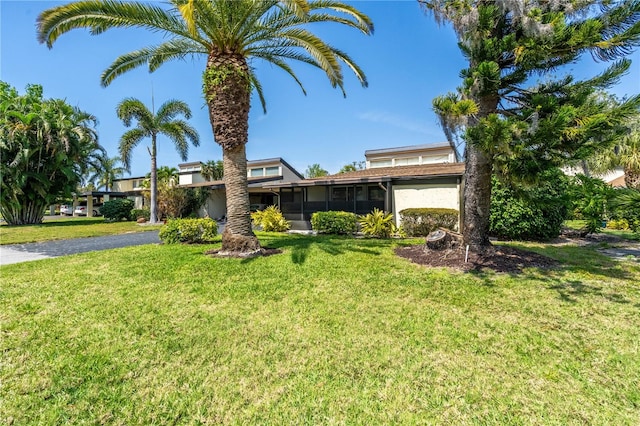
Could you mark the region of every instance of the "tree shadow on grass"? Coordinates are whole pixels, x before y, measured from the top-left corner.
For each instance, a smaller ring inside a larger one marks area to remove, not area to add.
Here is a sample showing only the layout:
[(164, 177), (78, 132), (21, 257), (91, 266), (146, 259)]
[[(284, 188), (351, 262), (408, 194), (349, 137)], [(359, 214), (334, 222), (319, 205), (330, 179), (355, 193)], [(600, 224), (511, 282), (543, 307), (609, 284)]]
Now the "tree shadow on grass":
[[(632, 303), (627, 298), (613, 288), (606, 285), (590, 284), (595, 281), (606, 283), (615, 280), (634, 282), (640, 274), (640, 267), (633, 263), (617, 261), (598, 252), (596, 246), (587, 246), (565, 245), (560, 246), (548, 245), (535, 245), (515, 243), (510, 246), (542, 255), (553, 260), (557, 265), (548, 267), (540, 267), (536, 265), (528, 265), (526, 261), (519, 267), (509, 271), (499, 271), (500, 275), (507, 275), (514, 279), (522, 278), (523, 281), (537, 281), (542, 283), (548, 288), (557, 292), (560, 299), (565, 302), (576, 303), (581, 296), (586, 297), (593, 296), (600, 297), (615, 303)], [(486, 286), (493, 286), (498, 275), (492, 268), (482, 269), (469, 271)], [(579, 277), (586, 277), (582, 281)]]
[[(269, 248), (278, 249), (290, 253), (291, 259), (294, 264), (300, 265), (306, 262), (312, 248), (317, 248), (326, 253), (333, 256), (344, 254), (348, 252), (355, 252), (377, 256), (381, 253), (378, 251), (367, 247), (367, 245), (376, 244), (376, 240), (357, 240), (352, 237), (331, 236), (319, 235), (294, 235), (290, 234), (285, 237), (287, 238), (266, 236), (260, 236), (260, 240), (265, 248)], [(244, 261), (251, 261), (251, 258)]]
[[(605, 283), (609, 282), (613, 279), (622, 281), (633, 282), (637, 279), (640, 268), (632, 263), (618, 261), (598, 252), (596, 247), (568, 245), (564, 246), (550, 246), (531, 248), (537, 252), (553, 258), (560, 262), (560, 267), (555, 269), (538, 269), (529, 271), (524, 275), (528, 279), (545, 282), (548, 288), (557, 292), (560, 300), (570, 303), (577, 303), (581, 297), (601, 297), (611, 302), (625, 304), (632, 303), (629, 299), (606, 285), (593, 284), (588, 282), (599, 281)], [(585, 280), (573, 278), (568, 280), (568, 276), (584, 276)]]

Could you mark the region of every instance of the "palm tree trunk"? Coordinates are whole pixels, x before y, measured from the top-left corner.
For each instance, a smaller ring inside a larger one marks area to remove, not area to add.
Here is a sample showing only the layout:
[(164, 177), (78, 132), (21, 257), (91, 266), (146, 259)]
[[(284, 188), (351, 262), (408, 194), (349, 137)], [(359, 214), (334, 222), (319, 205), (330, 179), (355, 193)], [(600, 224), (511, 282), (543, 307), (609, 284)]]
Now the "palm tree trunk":
[(249, 197), (247, 183), (247, 164), (245, 146), (248, 140), (248, 122), (251, 89), (248, 78), (249, 69), (244, 57), (230, 53), (213, 51), (209, 56), (205, 73), (206, 96), (215, 140), (223, 148), (223, 162), (225, 189), (227, 201), (227, 222), (222, 237), (222, 252), (244, 255), (260, 251), (260, 244), (252, 231), (249, 207)]
[(626, 187), (629, 188), (636, 189), (640, 190), (640, 173), (634, 170), (630, 167), (624, 167), (624, 179)]
[(227, 220), (222, 237), (222, 251), (229, 252), (254, 252), (260, 249), (260, 245), (251, 228), (247, 172), (247, 165), (245, 145), (241, 145), (235, 148), (223, 151), (224, 177), (227, 206)]
[(150, 223), (157, 223), (159, 219), (157, 215), (157, 167), (156, 144), (156, 137), (155, 133), (152, 137), (151, 158), (151, 166), (150, 189)]

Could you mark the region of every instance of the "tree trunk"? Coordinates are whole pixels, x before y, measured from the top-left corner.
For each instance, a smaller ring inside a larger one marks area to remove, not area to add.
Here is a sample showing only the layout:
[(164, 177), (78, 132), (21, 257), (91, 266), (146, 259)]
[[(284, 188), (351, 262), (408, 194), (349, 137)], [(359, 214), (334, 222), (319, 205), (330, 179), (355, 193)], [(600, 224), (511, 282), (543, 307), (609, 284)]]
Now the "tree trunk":
[(492, 167), (487, 155), (477, 148), (468, 143), (466, 150), (466, 160), (464, 194), (464, 241), (473, 251), (481, 251), (490, 245), (488, 234), (489, 234), (489, 227), (491, 196), (491, 179)]
[(625, 184), (627, 188), (637, 189), (640, 190), (640, 172), (634, 170), (629, 167), (624, 167), (624, 178)]
[(157, 213), (158, 210), (157, 205), (157, 167), (156, 144), (156, 135), (152, 135), (152, 146), (150, 151), (151, 155), (151, 165), (150, 188), (150, 223), (158, 223), (159, 219)]
[[(473, 251), (481, 252), (491, 245), (489, 240), (492, 164), (489, 154), (484, 152), (471, 141), (467, 141), (466, 146), (464, 184), (464, 228), (463, 232), (464, 244), (468, 245)], [(469, 123), (474, 126), (480, 125), (481, 119), (487, 117), (496, 111), (499, 96), (495, 94), (482, 97), (477, 101), (479, 109), (478, 113)]]
[(249, 196), (248, 191), (247, 165), (245, 145), (241, 145), (233, 149), (223, 151), (224, 177), (227, 206), (227, 220), (222, 237), (222, 252), (230, 252), (251, 253), (260, 250), (260, 245), (251, 228)]
[(209, 56), (204, 78), (206, 97), (215, 140), (223, 148), (223, 168), (227, 206), (227, 220), (222, 237), (222, 252), (228, 254), (247, 255), (260, 251), (260, 244), (252, 231), (249, 207), (249, 197), (247, 179), (247, 164), (245, 146), (248, 140), (248, 122), (251, 88), (249, 80), (249, 69), (245, 58), (240, 55), (226, 52), (212, 51)]

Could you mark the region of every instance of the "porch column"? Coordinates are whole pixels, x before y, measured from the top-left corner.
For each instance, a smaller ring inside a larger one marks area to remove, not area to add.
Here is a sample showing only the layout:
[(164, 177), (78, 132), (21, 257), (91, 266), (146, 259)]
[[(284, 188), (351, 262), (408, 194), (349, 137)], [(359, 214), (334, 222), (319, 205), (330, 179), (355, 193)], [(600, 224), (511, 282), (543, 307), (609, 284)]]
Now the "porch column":
[(72, 216), (76, 216), (75, 210), (78, 204), (77, 194), (73, 194), (72, 211)]
[(305, 188), (301, 187), (301, 194), (300, 209), (301, 211), (300, 216), (300, 220), (304, 221), (304, 200)]
[[(357, 210), (356, 191), (356, 186), (355, 183), (352, 187), (353, 191), (352, 193), (353, 197), (353, 213), (356, 214), (357, 214)], [(347, 194), (348, 196), (348, 191)]]
[(394, 211), (393, 202), (393, 193), (391, 180), (386, 183), (386, 192), (384, 202), (384, 209), (386, 212), (393, 213), (394, 217), (396, 217), (396, 225), (399, 226), (399, 215)]
[(93, 197), (91, 193), (87, 196), (87, 213), (86, 211), (87, 217), (93, 217)]
[(329, 211), (330, 189), (330, 187), (329, 186), (325, 186), (325, 211)]

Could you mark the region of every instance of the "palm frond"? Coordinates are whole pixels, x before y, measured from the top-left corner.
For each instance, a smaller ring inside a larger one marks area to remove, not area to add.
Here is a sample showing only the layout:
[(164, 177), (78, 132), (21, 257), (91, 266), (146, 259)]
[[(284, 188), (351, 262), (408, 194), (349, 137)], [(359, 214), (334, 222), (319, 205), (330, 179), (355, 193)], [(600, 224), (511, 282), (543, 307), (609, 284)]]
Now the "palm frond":
[(149, 29), (153, 31), (161, 31), (189, 38), (190, 34), (185, 25), (184, 21), (171, 11), (162, 8), (149, 3), (135, 2), (124, 2), (109, 0), (104, 1), (96, 0), (85, 0), (49, 9), (40, 14), (37, 20), (38, 40), (51, 48), (54, 42), (63, 34), (73, 29), (82, 28), (88, 28), (95, 34), (99, 34), (110, 28), (123, 27), (140, 27)]
[(174, 99), (164, 102), (159, 108), (156, 114), (157, 120), (159, 122), (168, 122), (172, 120), (179, 115), (184, 115), (184, 117), (188, 119), (191, 118), (191, 111), (189, 107), (185, 102)]
[(123, 163), (128, 170), (131, 164), (131, 157), (133, 149), (146, 137), (147, 137), (147, 133), (140, 128), (134, 128), (124, 133), (121, 138), (119, 144), (119, 153)]

